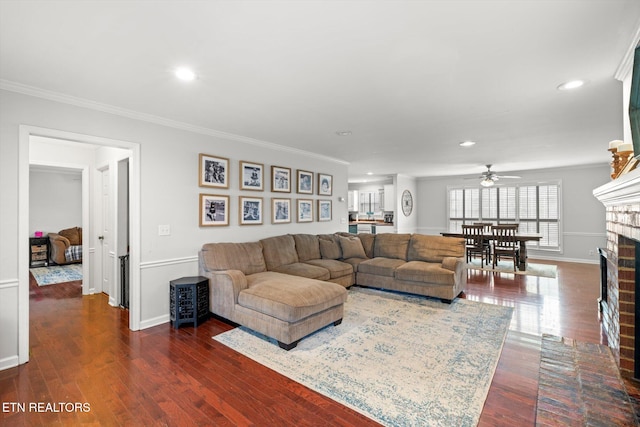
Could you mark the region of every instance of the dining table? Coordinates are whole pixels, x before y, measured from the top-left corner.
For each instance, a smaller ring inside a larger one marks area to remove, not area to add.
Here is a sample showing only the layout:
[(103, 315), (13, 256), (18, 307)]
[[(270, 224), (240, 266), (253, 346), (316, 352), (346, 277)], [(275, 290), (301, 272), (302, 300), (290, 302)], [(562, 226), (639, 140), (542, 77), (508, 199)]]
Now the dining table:
[[(525, 271), (527, 266), (527, 249), (526, 242), (533, 241), (539, 241), (542, 239), (543, 235), (539, 233), (516, 233), (515, 237), (519, 245), (519, 253), (518, 264), (517, 266), (520, 271)], [(460, 232), (442, 232), (441, 235), (447, 237), (453, 237), (464, 238), (464, 234)], [(490, 241), (494, 239), (493, 234), (489, 233), (484, 233), (484, 239)]]

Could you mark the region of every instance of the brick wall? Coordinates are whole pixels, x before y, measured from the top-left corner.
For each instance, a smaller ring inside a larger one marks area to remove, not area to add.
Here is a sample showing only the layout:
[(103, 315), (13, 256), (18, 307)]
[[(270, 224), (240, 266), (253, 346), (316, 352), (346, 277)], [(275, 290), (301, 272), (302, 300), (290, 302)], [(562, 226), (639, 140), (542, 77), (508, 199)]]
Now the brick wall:
[(635, 294), (636, 290), (635, 273), (636, 242), (640, 240), (640, 204), (607, 207), (607, 266), (608, 270), (607, 285), (607, 300), (602, 309), (602, 320), (609, 344), (617, 358), (621, 374), (626, 377), (634, 377), (635, 343)]

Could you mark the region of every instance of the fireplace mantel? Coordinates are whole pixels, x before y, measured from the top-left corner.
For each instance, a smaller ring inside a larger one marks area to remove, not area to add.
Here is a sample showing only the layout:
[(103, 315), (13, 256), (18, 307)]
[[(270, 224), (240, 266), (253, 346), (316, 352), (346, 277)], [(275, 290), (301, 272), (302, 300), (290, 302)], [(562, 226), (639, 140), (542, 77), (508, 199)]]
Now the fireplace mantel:
[(607, 207), (634, 204), (640, 204), (640, 169), (636, 169), (612, 181), (593, 190), (593, 195), (602, 203)]

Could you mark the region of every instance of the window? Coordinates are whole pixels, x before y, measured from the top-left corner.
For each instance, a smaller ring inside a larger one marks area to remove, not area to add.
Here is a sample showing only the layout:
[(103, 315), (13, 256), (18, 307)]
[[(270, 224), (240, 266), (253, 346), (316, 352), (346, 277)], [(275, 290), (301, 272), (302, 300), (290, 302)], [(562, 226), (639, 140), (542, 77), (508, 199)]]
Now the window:
[(462, 224), (471, 224), (475, 222), (490, 222), (495, 224), (516, 222), (520, 224), (519, 231), (523, 233), (539, 233), (543, 236), (540, 242), (527, 242), (528, 246), (533, 249), (560, 250), (560, 183), (547, 183), (541, 184), (514, 186), (503, 186), (487, 188), (452, 188), (448, 190), (449, 204), (449, 232), (461, 232)]

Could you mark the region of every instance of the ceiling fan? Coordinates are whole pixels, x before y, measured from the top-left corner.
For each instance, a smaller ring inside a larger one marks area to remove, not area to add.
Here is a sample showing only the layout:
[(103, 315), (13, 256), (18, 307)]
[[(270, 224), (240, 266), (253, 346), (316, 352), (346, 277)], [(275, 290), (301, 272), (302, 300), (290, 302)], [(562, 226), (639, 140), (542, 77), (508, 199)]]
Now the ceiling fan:
[(518, 179), (522, 177), (518, 176), (499, 175), (495, 172), (491, 170), (492, 165), (487, 163), (487, 171), (483, 172), (481, 176), (478, 176), (481, 180), (480, 184), (485, 187), (489, 187), (494, 185), (499, 179)]

